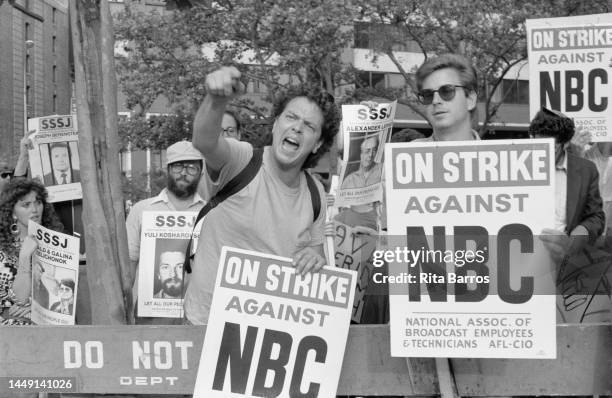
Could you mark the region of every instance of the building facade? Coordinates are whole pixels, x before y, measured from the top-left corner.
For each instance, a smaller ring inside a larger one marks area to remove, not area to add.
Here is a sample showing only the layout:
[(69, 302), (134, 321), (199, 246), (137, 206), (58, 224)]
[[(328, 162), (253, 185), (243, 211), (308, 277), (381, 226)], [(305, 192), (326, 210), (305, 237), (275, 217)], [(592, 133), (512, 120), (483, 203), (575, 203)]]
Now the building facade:
[(19, 153), (19, 142), (25, 133), (26, 119), (53, 114), (66, 114), (70, 112), (72, 85), (69, 18), (68, 13), (68, 0), (13, 0), (0, 3), (0, 80), (0, 119), (0, 158), (14, 164)]

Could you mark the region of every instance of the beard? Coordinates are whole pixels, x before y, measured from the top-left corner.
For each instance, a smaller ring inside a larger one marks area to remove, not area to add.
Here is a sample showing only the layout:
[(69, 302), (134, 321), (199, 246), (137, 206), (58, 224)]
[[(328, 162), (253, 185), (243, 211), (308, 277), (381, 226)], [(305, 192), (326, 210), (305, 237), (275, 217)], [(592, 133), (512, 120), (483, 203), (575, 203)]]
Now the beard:
[(187, 185), (183, 187), (178, 187), (177, 181), (183, 181), (187, 182), (187, 180), (182, 176), (176, 179), (175, 180), (172, 176), (168, 176), (167, 185), (167, 189), (171, 192), (177, 197), (181, 199), (184, 199), (194, 195), (197, 190), (199, 180), (197, 179), (193, 180), (192, 182)]
[(180, 296), (182, 292), (182, 280), (177, 278), (169, 278), (165, 280), (164, 280), (162, 284), (163, 290), (166, 294), (175, 297), (180, 297)]

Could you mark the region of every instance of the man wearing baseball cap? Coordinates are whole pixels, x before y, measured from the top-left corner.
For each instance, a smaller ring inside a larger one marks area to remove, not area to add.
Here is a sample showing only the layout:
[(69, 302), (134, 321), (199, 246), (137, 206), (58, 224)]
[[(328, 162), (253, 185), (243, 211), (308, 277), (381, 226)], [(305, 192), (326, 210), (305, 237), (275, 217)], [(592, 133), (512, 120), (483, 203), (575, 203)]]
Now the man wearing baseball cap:
[[(180, 141), (167, 148), (166, 156), (167, 162), (167, 186), (157, 196), (140, 201), (133, 205), (126, 221), (130, 262), (135, 276), (138, 267), (140, 248), (142, 217), (143, 211), (191, 211), (198, 212), (206, 203), (198, 193), (197, 189), (203, 166), (203, 156), (189, 141)], [(135, 298), (137, 290), (137, 279), (134, 284), (133, 292)], [(137, 319), (137, 323), (141, 323), (142, 319)]]

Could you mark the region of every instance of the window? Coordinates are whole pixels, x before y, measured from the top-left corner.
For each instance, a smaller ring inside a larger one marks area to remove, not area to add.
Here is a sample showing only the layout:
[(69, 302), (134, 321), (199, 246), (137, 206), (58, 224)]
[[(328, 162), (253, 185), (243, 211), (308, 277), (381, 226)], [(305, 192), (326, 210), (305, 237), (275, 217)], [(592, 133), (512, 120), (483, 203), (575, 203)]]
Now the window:
[(246, 92), (251, 93), (266, 94), (268, 90), (267, 91), (267, 86), (262, 82), (258, 80), (254, 79), (248, 80)]
[(57, 39), (55, 35), (53, 35), (52, 38), (52, 52), (55, 53), (56, 51), (56, 47)]
[(362, 86), (368, 87), (379, 88), (403, 88), (406, 83), (404, 77), (399, 73), (385, 73), (377, 72), (363, 71), (358, 74), (358, 78)]
[(30, 24), (29, 23), (25, 23), (25, 40), (30, 40), (31, 38)]
[(512, 104), (529, 104), (529, 82), (525, 80), (502, 80), (502, 102)]
[(52, 23), (55, 24), (56, 24), (57, 20), (56, 21), (57, 15), (57, 10), (54, 6), (52, 9)]
[(26, 87), (26, 102), (27, 118), (29, 118), (34, 117), (33, 100), (32, 96), (33, 92), (32, 87), (28, 84)]
[(53, 65), (52, 72), (52, 82), (55, 83), (57, 82), (57, 66), (55, 65)]
[(357, 48), (365, 48), (365, 49), (369, 48), (369, 39), (370, 35), (368, 30), (369, 24), (359, 23), (355, 23), (354, 28), (354, 47)]
[(402, 88), (407, 84), (403, 75), (398, 73), (390, 73), (388, 74), (387, 75), (387, 88)]
[(391, 39), (391, 47), (393, 51), (411, 52), (421, 52), (420, 48), (416, 42), (408, 39), (409, 35), (405, 27), (393, 25), (358, 22), (354, 24), (354, 47), (365, 49), (382, 49), (388, 44)]
[(53, 113), (57, 113), (57, 96), (55, 93), (53, 96), (52, 107), (52, 111)]

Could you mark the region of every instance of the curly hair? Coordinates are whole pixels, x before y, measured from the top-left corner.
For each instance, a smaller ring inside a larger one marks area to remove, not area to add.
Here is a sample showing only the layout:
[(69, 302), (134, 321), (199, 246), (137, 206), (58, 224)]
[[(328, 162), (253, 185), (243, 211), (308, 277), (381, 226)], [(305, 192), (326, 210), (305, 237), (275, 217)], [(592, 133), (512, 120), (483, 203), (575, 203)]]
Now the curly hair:
[(15, 240), (10, 231), (11, 224), (13, 223), (13, 211), (16, 203), (31, 192), (35, 192), (37, 197), (43, 204), (43, 212), (41, 221), (43, 226), (59, 232), (63, 232), (63, 226), (56, 214), (52, 205), (48, 201), (48, 195), (46, 189), (40, 182), (30, 179), (12, 179), (5, 187), (0, 197), (0, 250), (3, 250), (7, 255), (18, 256), (18, 249), (14, 244)]
[(317, 152), (309, 154), (301, 168), (304, 169), (310, 168), (315, 166), (319, 158), (323, 156), (330, 148), (338, 131), (341, 117), (338, 107), (334, 103), (334, 99), (332, 95), (327, 92), (320, 89), (292, 89), (280, 94), (274, 104), (273, 111), (273, 115), (275, 119), (283, 112), (290, 101), (301, 96), (318, 106), (322, 113), (323, 119), (323, 124), (321, 128), (321, 145)]
[(575, 128), (574, 121), (570, 118), (559, 112), (553, 111), (543, 107), (536, 115), (529, 125), (528, 133), (532, 137), (539, 135), (555, 138), (558, 143), (565, 144), (571, 140), (575, 132)]

